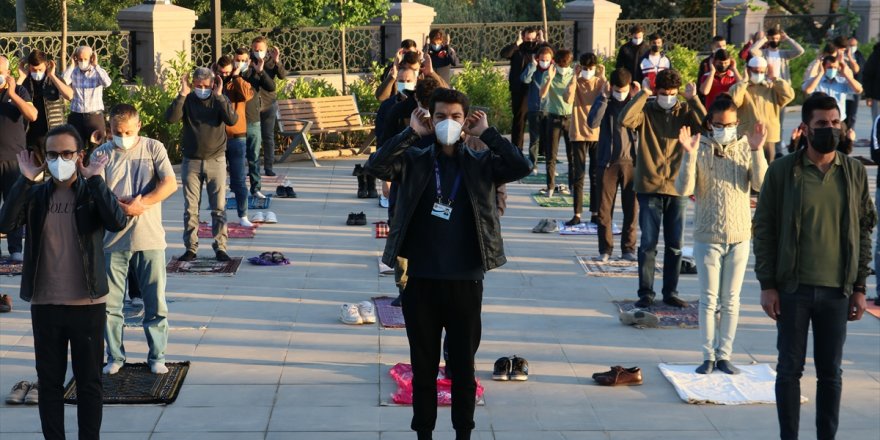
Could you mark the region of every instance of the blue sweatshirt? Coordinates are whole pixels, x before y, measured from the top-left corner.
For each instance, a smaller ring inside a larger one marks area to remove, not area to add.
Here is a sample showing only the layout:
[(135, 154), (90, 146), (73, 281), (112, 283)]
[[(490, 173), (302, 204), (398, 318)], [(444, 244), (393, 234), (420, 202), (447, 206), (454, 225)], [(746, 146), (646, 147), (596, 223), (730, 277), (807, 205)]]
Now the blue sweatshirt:
[(522, 73), (520, 78), (522, 83), (528, 85), (528, 95), (527, 100), (528, 108), (528, 112), (538, 112), (542, 110), (540, 91), (547, 76), (547, 70), (538, 69), (534, 64), (529, 63), (526, 69)]
[(597, 167), (604, 168), (613, 163), (622, 162), (634, 162), (639, 137), (635, 130), (627, 129), (621, 125), (619, 116), (620, 112), (631, 98), (621, 101), (607, 98), (600, 93), (593, 104), (587, 119), (588, 126), (593, 130), (600, 126), (597, 156)]

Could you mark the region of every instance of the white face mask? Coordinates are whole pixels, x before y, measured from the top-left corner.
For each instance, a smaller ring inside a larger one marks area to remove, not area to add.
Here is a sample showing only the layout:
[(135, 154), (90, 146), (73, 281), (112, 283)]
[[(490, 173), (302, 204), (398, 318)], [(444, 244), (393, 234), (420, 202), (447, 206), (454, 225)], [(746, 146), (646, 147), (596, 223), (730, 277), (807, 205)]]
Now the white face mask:
[(633, 44), (638, 45), (642, 44), (643, 38), (637, 38), (633, 37), (631, 40)]
[(88, 61), (79, 61), (78, 64), (79, 69), (83, 71), (86, 71), (90, 69), (90, 62)]
[(444, 145), (454, 145), (461, 137), (463, 126), (453, 119), (445, 119), (435, 125), (435, 135), (439, 144)]
[(118, 147), (122, 149), (127, 150), (133, 147), (137, 142), (139, 136), (128, 136), (126, 137), (114, 135), (113, 138), (113, 143)]
[(728, 127), (720, 128), (712, 127), (712, 136), (715, 141), (722, 145), (727, 145), (737, 140), (737, 127)]
[(397, 87), (398, 93), (404, 93), (404, 91), (414, 91), (415, 89), (416, 83), (412, 82), (407, 83), (407, 82), (398, 81), (397, 83)]
[(677, 102), (677, 95), (657, 95), (657, 101), (658, 105), (665, 110), (668, 110), (674, 107)]
[(0, 75), (0, 87), (3, 87), (6, 83), (5, 76), (1, 75)]
[(256, 58), (261, 59), (265, 58), (266, 54), (266, 51), (254, 51), (254, 54)]
[(198, 88), (194, 88), (194, 92), (199, 99), (207, 99), (211, 94), (211, 89)]
[(248, 62), (242, 61), (238, 61), (240, 62), (235, 62), (235, 67), (238, 72), (243, 72), (247, 69), (248, 65)]
[(541, 61), (537, 64), (543, 69), (548, 69), (551, 63), (550, 61)]
[(31, 72), (30, 74), (32, 79), (36, 81), (42, 81), (47, 73), (44, 71), (41, 72)]
[(750, 81), (754, 84), (759, 84), (764, 82), (766, 77), (764, 73), (752, 73), (750, 76)]
[(624, 92), (612, 91), (612, 95), (615, 100), (619, 101), (623, 101), (626, 99), (629, 94), (629, 92)]
[(580, 77), (587, 80), (592, 79), (595, 75), (595, 69), (590, 69), (586, 70), (582, 70), (580, 73)]
[(57, 180), (63, 182), (69, 180), (74, 174), (76, 170), (76, 160), (74, 159), (68, 161), (59, 157), (53, 160), (48, 160), (48, 169), (51, 175)]
[(853, 45), (849, 47), (850, 53), (853, 54), (858, 50), (858, 46), (857, 45)]

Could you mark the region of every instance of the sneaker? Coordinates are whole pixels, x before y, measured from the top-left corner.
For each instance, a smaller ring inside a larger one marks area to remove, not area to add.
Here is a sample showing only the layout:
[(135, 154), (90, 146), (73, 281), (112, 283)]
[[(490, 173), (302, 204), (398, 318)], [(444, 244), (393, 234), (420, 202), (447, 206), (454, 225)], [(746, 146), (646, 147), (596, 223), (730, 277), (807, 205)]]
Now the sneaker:
[(359, 225), (362, 226), (367, 224), (367, 218), (365, 213), (361, 212), (355, 215), (355, 225)]
[(545, 223), (544, 228), (540, 231), (544, 233), (549, 233), (558, 232), (559, 230), (558, 224), (556, 220), (552, 219), (547, 219), (547, 223)]
[(264, 175), (267, 176), (272, 177), (276, 176), (276, 173), (274, 171), (270, 170), (264, 170)]
[(222, 262), (228, 262), (232, 260), (225, 250), (219, 250), (215, 252), (215, 257), (217, 261)]
[(7, 313), (12, 311), (12, 298), (5, 294), (0, 295), (0, 313)]
[(644, 297), (641, 297), (635, 302), (634, 306), (637, 308), (642, 309), (646, 309), (652, 306), (654, 302), (653, 298), (651, 298), (647, 296), (642, 296)]
[(280, 185), (276, 187), (276, 196), (280, 198), (286, 198), (287, 196), (286, 191), (286, 187), (282, 186), (284, 185)]
[(634, 253), (630, 252), (626, 252), (622, 254), (621, 258), (626, 261), (633, 262), (637, 262), (638, 260), (637, 255)]
[(379, 203), (380, 207), (385, 208), (387, 209), (389, 206), (389, 200), (383, 195), (381, 195), (379, 201)]
[(715, 364), (715, 368), (727, 374), (731, 375), (735, 375), (740, 373), (740, 369), (736, 367), (728, 360), (718, 360)]
[(669, 295), (664, 297), (662, 301), (666, 304), (672, 306), (680, 308), (686, 308), (688, 305), (688, 303), (677, 296)]
[(624, 311), (619, 314), (619, 320), (625, 325), (634, 325), (644, 327), (659, 327), (659, 319), (656, 314), (637, 309), (631, 309), (633, 310)]
[(511, 369), (511, 359), (507, 357), (498, 358), (494, 364), (492, 379), (499, 381), (508, 381)]
[(265, 216), (263, 212), (259, 211), (253, 215), (252, 222), (256, 223), (260, 223), (265, 222)]
[(275, 224), (279, 222), (275, 213), (271, 211), (270, 211), (265, 214), (264, 222), (268, 224)]
[(606, 254), (601, 254), (593, 258), (594, 261), (602, 263), (606, 263), (610, 260), (611, 256), (612, 255)]
[(511, 359), (511, 371), (509, 377), (510, 380), (517, 381), (524, 381), (528, 380), (529, 368), (528, 361), (524, 358), (519, 357), (515, 355)]
[(182, 261), (186, 262), (195, 260), (197, 257), (196, 253), (188, 250), (184, 254), (177, 258), (178, 261)]
[(256, 191), (251, 194), (251, 195), (256, 198), (259, 199), (265, 199), (266, 197), (267, 196), (260, 191)]
[(358, 310), (358, 306), (353, 304), (343, 304), (341, 307), (340, 319), (344, 324), (353, 325), (358, 325), (363, 324), (363, 320)]
[(284, 187), (286, 197), (289, 198), (297, 198), (297, 194), (292, 187), (288, 185)]
[(556, 186), (556, 190), (559, 194), (564, 195), (570, 195), (571, 193), (567, 186), (563, 184), (560, 184)]
[(356, 218), (357, 214), (352, 212), (348, 214), (348, 217), (345, 224), (351, 226), (356, 225)]
[(580, 216), (576, 215), (572, 217), (572, 219), (566, 222), (565, 223), (566, 226), (575, 226), (581, 224), (581, 220)]
[(108, 362), (104, 367), (101, 372), (106, 375), (112, 375), (118, 373), (121, 368), (124, 364), (113, 362)]
[(27, 381), (20, 381), (13, 386), (11, 390), (6, 399), (6, 404), (24, 404), (25, 398), (32, 384)]
[(247, 216), (242, 216), (244, 217), (240, 217), (240, 222), (239, 222), (242, 227), (245, 227), (249, 228), (253, 227), (253, 223), (249, 220)]
[(38, 404), (39, 400), (39, 395), (38, 382), (34, 382), (30, 384), (30, 387), (27, 392), (24, 399), (24, 403), (28, 405), (34, 405)]
[(374, 324), (376, 321), (376, 317), (374, 308), (373, 304), (369, 301), (363, 301), (357, 304), (357, 310), (364, 324)]
[(150, 367), (152, 373), (155, 374), (159, 375), (163, 374), (167, 374), (169, 371), (168, 367), (166, 366), (164, 362), (157, 362), (151, 364)]
[(11, 260), (15, 262), (23, 262), (23, 253), (21, 252), (12, 252), (10, 256)]
[(542, 233), (545, 226), (548, 221), (548, 219), (544, 218), (546, 219), (541, 219), (539, 222), (532, 230), (533, 233)]

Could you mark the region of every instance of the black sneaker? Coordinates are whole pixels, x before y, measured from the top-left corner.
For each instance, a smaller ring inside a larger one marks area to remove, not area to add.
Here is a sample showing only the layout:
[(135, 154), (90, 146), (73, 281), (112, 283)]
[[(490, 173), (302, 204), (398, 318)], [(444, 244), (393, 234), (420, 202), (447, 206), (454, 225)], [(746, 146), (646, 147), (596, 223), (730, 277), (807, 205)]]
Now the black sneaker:
[(215, 257), (217, 261), (222, 262), (227, 262), (231, 261), (231, 257), (226, 252), (222, 250), (219, 250), (215, 252)]
[(287, 196), (286, 187), (280, 185), (276, 187), (276, 191), (275, 193), (277, 197), (282, 198), (286, 198)]
[(390, 304), (391, 306), (396, 307), (401, 307), (402, 305), (401, 301), (402, 299), (402, 295), (399, 294)]
[(677, 296), (669, 295), (671, 296), (664, 296), (662, 301), (666, 304), (671, 306), (680, 308), (684, 308), (688, 307), (688, 303)]
[(297, 198), (297, 194), (296, 193), (291, 186), (286, 186), (285, 188), (284, 186), (285, 193), (287, 198)]
[(274, 171), (270, 170), (265, 170), (264, 172), (265, 176), (273, 177), (277, 175), (276, 174)]
[(361, 212), (357, 214), (355, 214), (354, 222), (355, 220), (355, 225), (359, 225), (362, 226), (367, 224), (367, 218), (365, 213)]
[(582, 223), (580, 216), (575, 215), (572, 219), (566, 222), (565, 223), (566, 226), (574, 226), (578, 225)]
[(515, 355), (511, 359), (511, 371), (509, 377), (510, 380), (519, 381), (524, 381), (528, 380), (529, 368), (528, 361), (524, 358), (519, 357)]
[(508, 381), (510, 378), (510, 374), (512, 366), (511, 359), (507, 357), (498, 358), (494, 364), (492, 379), (499, 381)]
[(193, 252), (188, 250), (184, 254), (177, 258), (178, 261), (184, 261), (186, 262), (195, 260), (197, 258), (197, 254)]
[(637, 308), (644, 309), (648, 308), (652, 306), (654, 302), (653, 298), (652, 298), (648, 296), (642, 296), (639, 300), (634, 303), (634, 306)]
[(346, 225), (347, 225), (351, 226), (356, 225), (356, 218), (357, 214), (353, 213), (349, 213), (346, 223)]

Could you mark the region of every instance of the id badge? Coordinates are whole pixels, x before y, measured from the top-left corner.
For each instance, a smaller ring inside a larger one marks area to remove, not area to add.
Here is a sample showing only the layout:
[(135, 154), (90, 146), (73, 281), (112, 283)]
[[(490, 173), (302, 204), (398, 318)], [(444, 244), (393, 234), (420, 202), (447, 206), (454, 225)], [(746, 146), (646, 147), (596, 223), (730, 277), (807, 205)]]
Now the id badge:
[(453, 207), (440, 203), (434, 203), (431, 215), (447, 221), (449, 220), (452, 212)]

